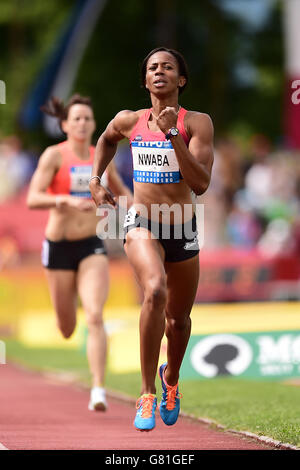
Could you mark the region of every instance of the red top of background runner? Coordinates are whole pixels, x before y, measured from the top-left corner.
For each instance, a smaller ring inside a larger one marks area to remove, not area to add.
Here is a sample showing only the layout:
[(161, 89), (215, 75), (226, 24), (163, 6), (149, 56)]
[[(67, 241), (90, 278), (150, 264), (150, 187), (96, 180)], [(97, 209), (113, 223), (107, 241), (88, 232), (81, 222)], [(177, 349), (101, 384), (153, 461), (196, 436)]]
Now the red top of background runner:
[(89, 148), (90, 158), (87, 160), (83, 160), (78, 157), (71, 149), (68, 142), (65, 141), (57, 145), (62, 156), (62, 164), (59, 170), (55, 175), (47, 191), (52, 194), (70, 194), (70, 171), (71, 167), (88, 166), (92, 166), (93, 164), (95, 149), (95, 147), (91, 146)]

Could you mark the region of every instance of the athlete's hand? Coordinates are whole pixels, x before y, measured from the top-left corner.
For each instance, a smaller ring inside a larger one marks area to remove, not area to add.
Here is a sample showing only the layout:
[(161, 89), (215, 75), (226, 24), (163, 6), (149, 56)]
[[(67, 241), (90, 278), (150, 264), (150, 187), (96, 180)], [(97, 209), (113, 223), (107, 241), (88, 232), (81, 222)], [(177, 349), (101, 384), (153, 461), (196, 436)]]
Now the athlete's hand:
[(175, 108), (173, 107), (168, 107), (168, 106), (163, 110), (162, 110), (158, 117), (157, 123), (162, 132), (167, 133), (171, 127), (176, 127), (178, 115)]
[(82, 212), (92, 211), (95, 210), (94, 204), (92, 200), (85, 198), (73, 196), (70, 196), (66, 199), (65, 204), (63, 201), (61, 205), (62, 208), (67, 206), (78, 210)]
[(112, 194), (107, 189), (102, 186), (97, 182), (95, 182), (91, 181), (90, 185), (90, 189), (92, 197), (97, 207), (109, 204), (116, 208), (116, 201)]

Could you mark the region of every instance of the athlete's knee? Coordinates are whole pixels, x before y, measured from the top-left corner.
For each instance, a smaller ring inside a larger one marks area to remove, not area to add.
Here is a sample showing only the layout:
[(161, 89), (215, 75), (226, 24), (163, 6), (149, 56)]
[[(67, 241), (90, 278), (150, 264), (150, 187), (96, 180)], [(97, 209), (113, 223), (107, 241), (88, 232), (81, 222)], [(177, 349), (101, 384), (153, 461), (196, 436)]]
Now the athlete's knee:
[(164, 307), (166, 303), (167, 297), (167, 291), (166, 284), (164, 280), (165, 279), (158, 278), (160, 279), (150, 281), (146, 287), (145, 292), (145, 302), (150, 303), (153, 308), (155, 308)]
[(88, 329), (99, 328), (103, 328), (104, 326), (103, 318), (102, 317), (102, 312), (97, 311), (95, 312), (87, 313), (86, 317), (87, 325)]
[(166, 312), (167, 328), (168, 330), (168, 328), (174, 331), (184, 331), (188, 328), (190, 328), (191, 322), (190, 316), (185, 316), (176, 318), (171, 315), (167, 313)]

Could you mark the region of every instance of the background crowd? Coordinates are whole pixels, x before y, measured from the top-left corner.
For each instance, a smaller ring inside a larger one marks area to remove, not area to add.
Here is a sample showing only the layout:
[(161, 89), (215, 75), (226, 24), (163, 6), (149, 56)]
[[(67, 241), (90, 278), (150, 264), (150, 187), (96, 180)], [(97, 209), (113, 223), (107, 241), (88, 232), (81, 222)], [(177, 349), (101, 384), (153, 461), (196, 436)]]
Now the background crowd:
[[(146, 52), (159, 44), (177, 49), (185, 56), (190, 72), (190, 80), (181, 101), (182, 106), (209, 113), (215, 125), (215, 160), (209, 189), (199, 200), (205, 207), (204, 249), (208, 251), (231, 247), (247, 250), (256, 249), (269, 256), (285, 253), (298, 253), (300, 249), (299, 207), (300, 185), (300, 152), (291, 150), (287, 144), (284, 126), (285, 105), (284, 98), (286, 54), (284, 50), (288, 28), (284, 29), (284, 2), (280, 0), (261, 1), (257, 0), (191, 0), (183, 11), (179, 0), (160, 0), (158, 7), (150, 10), (146, 3), (134, 0), (129, 4), (115, 0), (103, 2), (103, 10), (85, 8), (102, 2), (55, 0), (47, 3), (34, 0), (20, 9), (16, 0), (3, 0), (3, 7), (0, 12), (0, 38), (7, 46), (7, 52), (0, 57), (1, 78), (6, 84), (6, 105), (0, 105), (0, 208), (24, 192), (43, 149), (59, 140), (39, 112), (39, 108), (54, 91), (64, 100), (75, 91), (91, 97), (95, 111), (97, 126), (96, 138), (122, 105), (126, 109), (137, 109), (149, 107), (147, 96), (140, 85), (139, 65)], [(116, 163), (125, 183), (132, 189), (132, 164), (128, 144), (120, 142)], [(143, 24), (144, 33), (138, 42), (130, 29), (133, 24)], [(89, 32), (83, 28), (81, 22), (89, 15)], [(5, 235), (2, 223), (0, 238)]]

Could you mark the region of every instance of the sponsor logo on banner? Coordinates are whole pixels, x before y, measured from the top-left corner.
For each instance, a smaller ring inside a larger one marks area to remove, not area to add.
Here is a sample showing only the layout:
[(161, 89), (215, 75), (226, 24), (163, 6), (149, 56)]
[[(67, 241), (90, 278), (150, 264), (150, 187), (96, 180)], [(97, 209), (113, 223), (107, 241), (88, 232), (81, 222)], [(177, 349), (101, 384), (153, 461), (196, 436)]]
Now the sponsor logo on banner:
[(192, 350), (190, 356), (192, 366), (197, 372), (205, 377), (214, 377), (220, 375), (239, 375), (245, 371), (251, 362), (253, 354), (249, 343), (240, 337), (234, 335), (222, 334), (218, 335), (208, 336), (197, 343)]
[(269, 332), (238, 334), (220, 334), (204, 336), (192, 336), (181, 368), (181, 377), (185, 379), (191, 378), (212, 378), (222, 376), (232, 376), (244, 378), (267, 379), (281, 379), (291, 377), (300, 377), (300, 331), (275, 331)]

